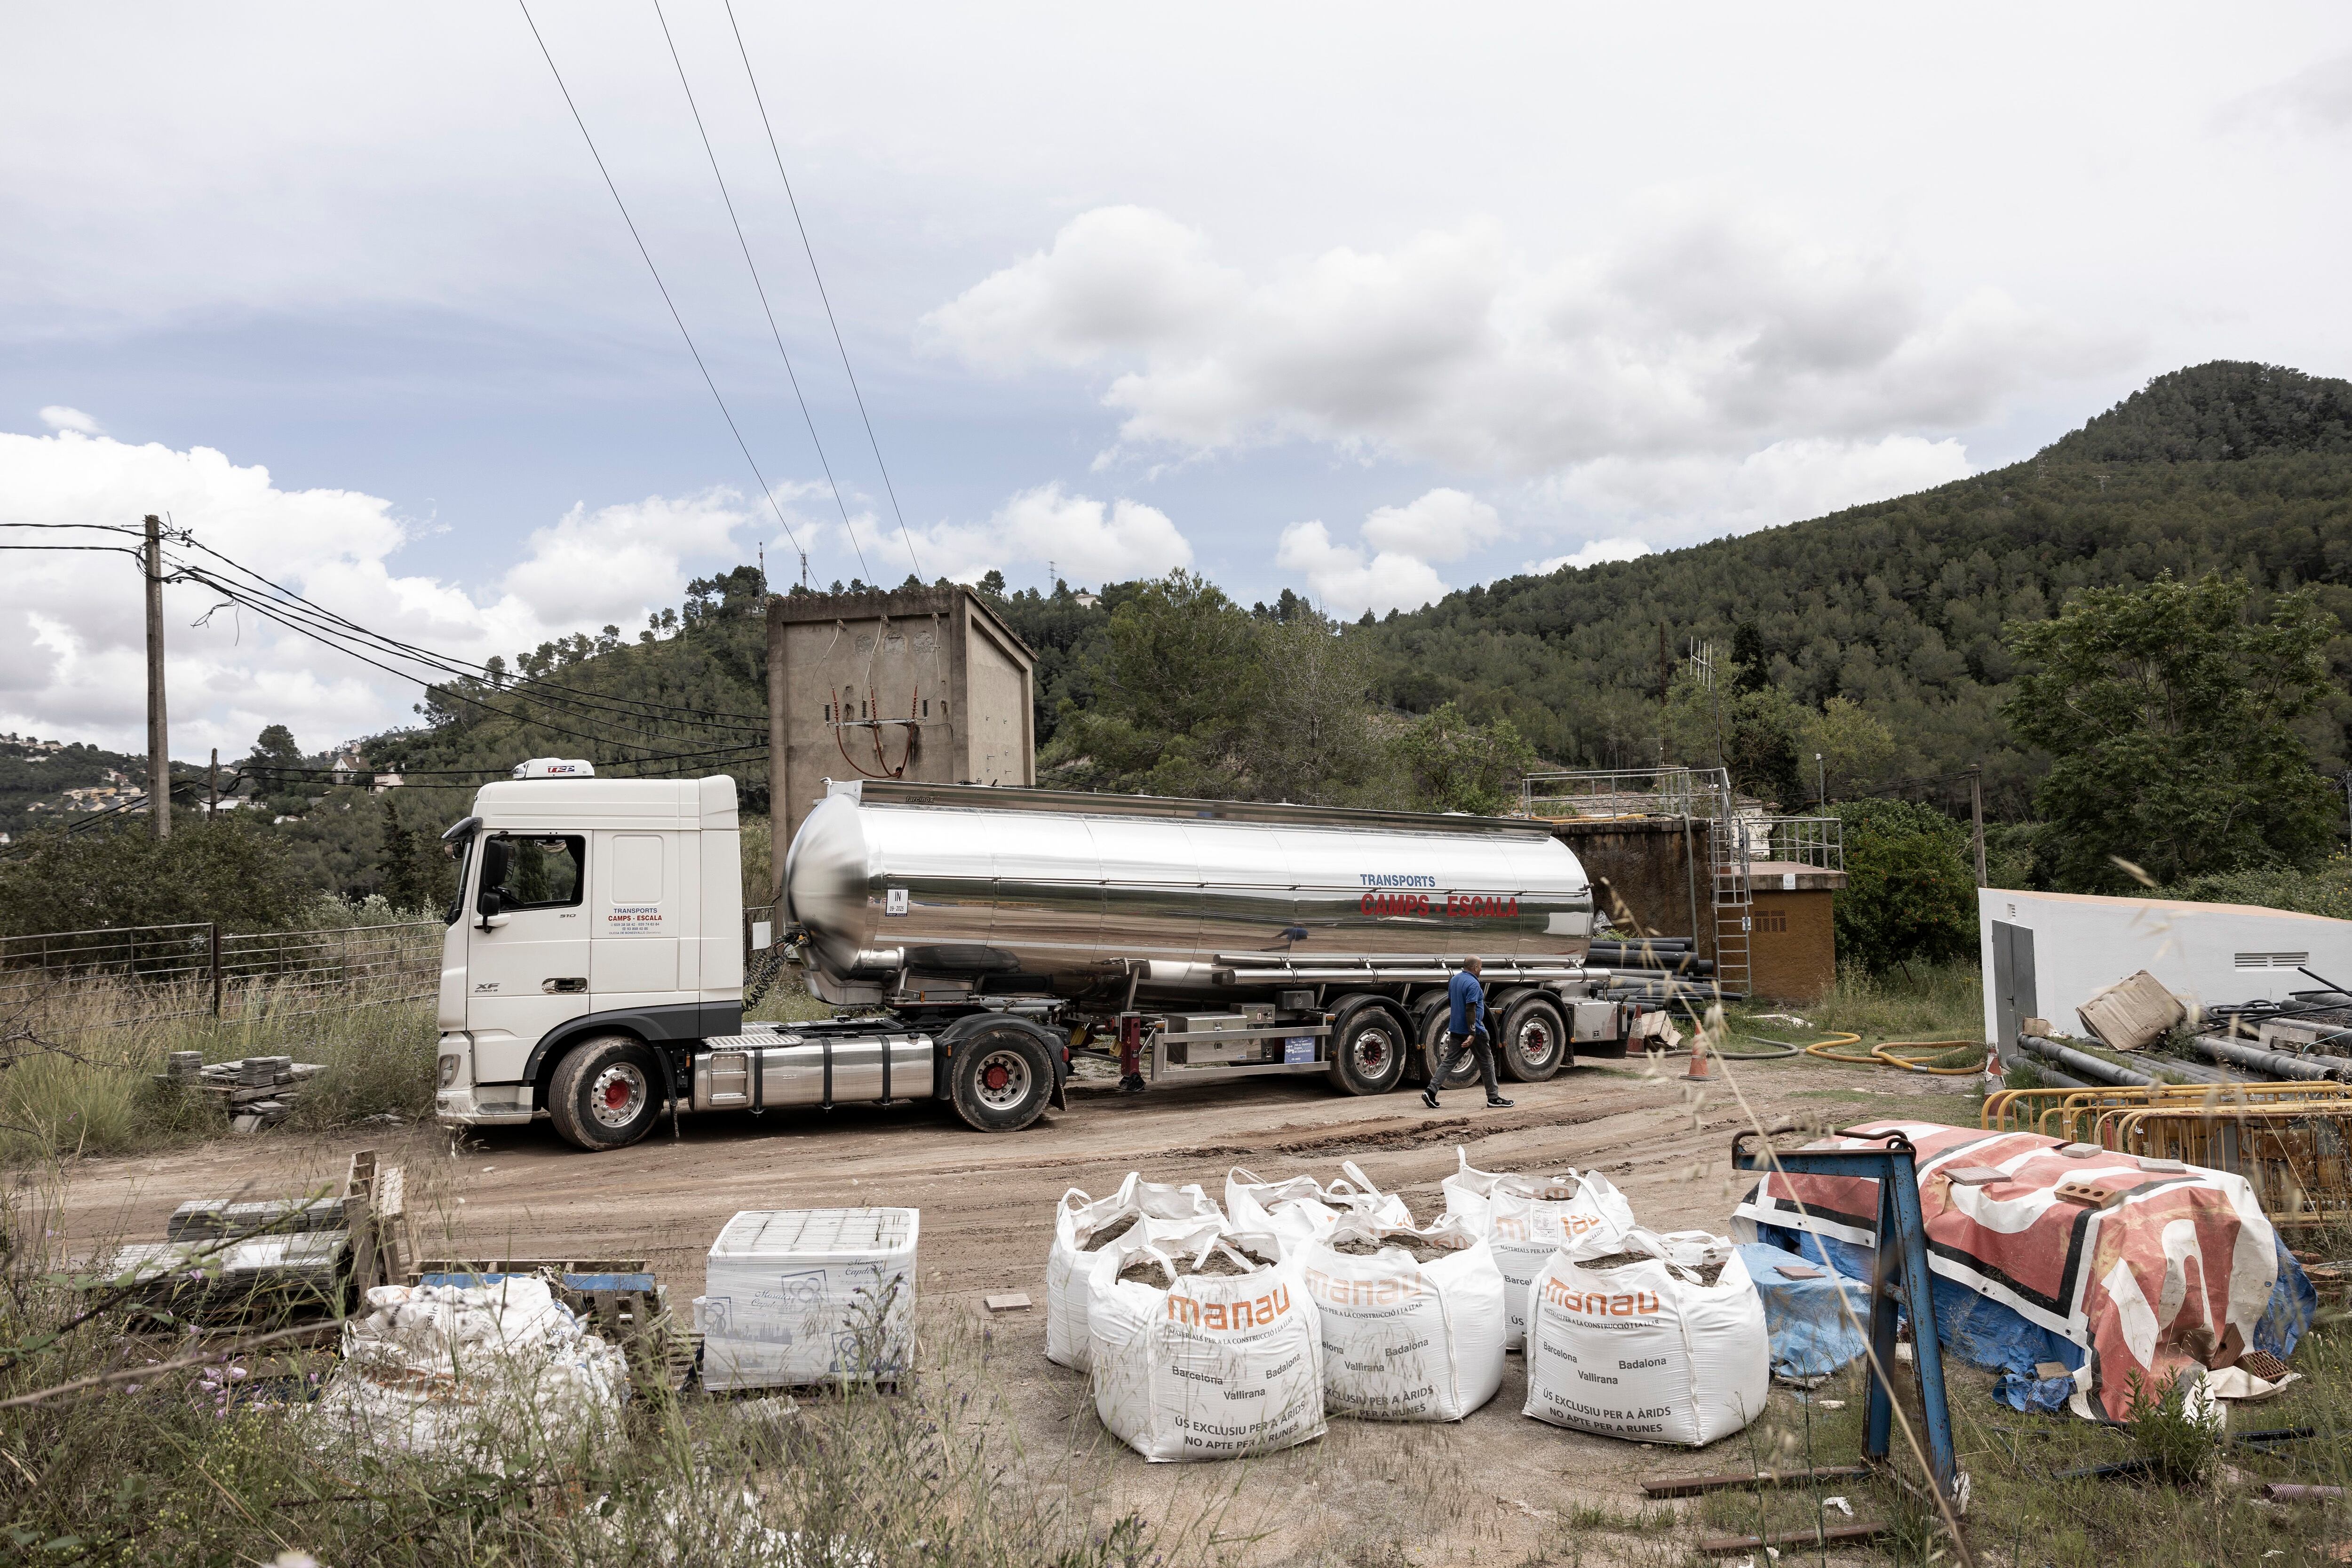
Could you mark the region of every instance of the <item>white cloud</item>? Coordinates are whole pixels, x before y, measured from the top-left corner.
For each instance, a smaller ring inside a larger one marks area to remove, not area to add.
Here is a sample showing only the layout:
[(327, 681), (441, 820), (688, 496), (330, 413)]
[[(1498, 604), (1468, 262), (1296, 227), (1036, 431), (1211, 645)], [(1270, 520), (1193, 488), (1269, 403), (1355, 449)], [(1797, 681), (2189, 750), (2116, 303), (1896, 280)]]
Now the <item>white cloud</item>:
[(1367, 516), (1361, 531), (1367, 543), (1376, 550), (1417, 556), (1425, 561), (1454, 561), (1494, 541), (1504, 530), (1496, 508), (1470, 494), (1452, 488), (1436, 488), (1404, 506), (1378, 508)]
[(919, 548), (929, 574), (965, 582), (1015, 563), (1051, 563), (1059, 576), (1075, 584), (1088, 584), (1160, 575), (1194, 561), (1193, 546), (1163, 510), (1124, 497), (1107, 502), (1066, 492), (1057, 481), (1015, 493), (982, 525), (941, 524), (919, 535)]
[(1290, 525), (1282, 531), (1276, 550), (1276, 564), (1284, 570), (1303, 574), (1310, 586), (1310, 597), (1335, 614), (1353, 616), (1368, 609), (1416, 608), (1444, 596), (1448, 588), (1427, 562), (1407, 553), (1384, 550), (1369, 554), (1363, 548), (1335, 543), (1322, 521), (1311, 521)]
[(558, 523), (532, 531), (526, 543), (527, 554), (501, 580), (505, 592), (549, 626), (618, 624), (630, 632), (643, 618), (649, 584), (676, 584), (684, 579), (682, 561), (735, 554), (734, 531), (751, 519), (733, 491), (721, 489), (675, 500), (654, 495), (637, 502), (604, 507), (592, 514), (578, 502)]
[(50, 405), (39, 409), (39, 417), (51, 430), (74, 432), (85, 435), (101, 434), (98, 422), (90, 416), (79, 409), (60, 405)]
[(1340, 247), (1248, 278), (1214, 259), (1205, 236), (1164, 215), (1135, 207), (1097, 208), (1067, 223), (1050, 247), (984, 279), (925, 318), (932, 343), (999, 373), (1037, 363), (1097, 367), (1126, 445), (1207, 452), (1297, 438), (1485, 471), (1538, 476), (1606, 457), (1745, 453), (1797, 437), (1854, 440), (1908, 426), (1953, 426), (1986, 418), (2012, 388), (2106, 363), (2115, 352), (1984, 287), (1937, 306), (1911, 262), (1888, 251), (1816, 245), (1759, 219), (1686, 201), (1654, 204), (1621, 243), (1597, 253), (1530, 260), (1490, 224), (1425, 233), (1382, 254)]
[(2225, 104), (2215, 115), (2216, 124), (2224, 128), (2271, 121), (2330, 132), (2352, 128), (2352, 50), (2319, 61), (2289, 77)]
[[(489, 595), (428, 576), (398, 574), (390, 563), (410, 534), (387, 500), (348, 489), (281, 490), (262, 466), (238, 466), (218, 450), (131, 445), (67, 431), (47, 437), (0, 433), (0, 516), (24, 522), (132, 525), (147, 511), (162, 512), (205, 544), (358, 623), (425, 647), (478, 662), (612, 621), (633, 631), (649, 608), (677, 602), (691, 560), (735, 561), (732, 534), (748, 514), (728, 491), (573, 511), (530, 537), (525, 556)], [(163, 590), (173, 754), (199, 758), (212, 746), (239, 756), (264, 724), (287, 722), (305, 747), (319, 747), (410, 721), (417, 687), (230, 607), (203, 584), (179, 582)], [(136, 567), (126, 554), (34, 552), (12, 555), (0, 600), (0, 728), (143, 750), (143, 622)], [(92, 531), (89, 540), (129, 543), (120, 536)]]
[(1620, 538), (1640, 537), (1654, 549), (1815, 517), (1844, 507), (1910, 493), (1965, 477), (1971, 471), (1965, 449), (1958, 440), (1931, 441), (1914, 436), (1889, 436), (1874, 441), (1813, 438), (1783, 440), (1743, 456), (1609, 457), (1572, 467), (1541, 483), (1537, 491), (1545, 501), (1594, 529), (1606, 528)]
[(1636, 538), (1615, 537), (1592, 541), (1573, 552), (1554, 556), (1542, 561), (1526, 563), (1521, 569), (1525, 574), (1547, 575), (1564, 568), (1580, 570), (1605, 563), (1629, 561), (1652, 552), (1649, 545)]

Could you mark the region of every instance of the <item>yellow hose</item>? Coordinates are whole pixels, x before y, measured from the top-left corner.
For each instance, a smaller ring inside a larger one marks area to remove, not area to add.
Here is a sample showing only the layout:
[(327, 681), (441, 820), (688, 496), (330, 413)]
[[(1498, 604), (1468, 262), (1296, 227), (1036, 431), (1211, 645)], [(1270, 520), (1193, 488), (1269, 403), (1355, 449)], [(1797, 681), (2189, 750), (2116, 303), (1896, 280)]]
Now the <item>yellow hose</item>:
[[(1927, 1060), (1963, 1048), (1974, 1050), (1982, 1048), (1980, 1041), (1945, 1041), (1941, 1042), (1887, 1042), (1873, 1048), (1872, 1055), (1879, 1060), (1911, 1071), (1940, 1076), (1977, 1076), (1984, 1070), (1981, 1058), (1961, 1067), (1936, 1067), (1926, 1065)], [(1899, 1055), (1899, 1051), (1913, 1051), (1922, 1055), (1909, 1057)]]
[[(1981, 1062), (1957, 1068), (1927, 1066), (1926, 1061), (1960, 1048), (1973, 1048), (1978, 1042), (1965, 1041), (1925, 1042), (1887, 1042), (1868, 1048), (1866, 1055), (1845, 1054), (1834, 1048), (1859, 1043), (1860, 1034), (1835, 1031), (1834, 1037), (1804, 1047), (1805, 1054), (1822, 1059), (1853, 1065), (1883, 1065), (1938, 1076), (1970, 1076), (1982, 1072)], [(1906, 1051), (1921, 1054), (1916, 1057), (1899, 1054)]]
[(1834, 1032), (1834, 1037), (1804, 1047), (1804, 1054), (1824, 1059), (1857, 1065), (1878, 1065), (1874, 1057), (1842, 1055), (1832, 1047), (1857, 1043), (1861, 1038), (1860, 1034)]

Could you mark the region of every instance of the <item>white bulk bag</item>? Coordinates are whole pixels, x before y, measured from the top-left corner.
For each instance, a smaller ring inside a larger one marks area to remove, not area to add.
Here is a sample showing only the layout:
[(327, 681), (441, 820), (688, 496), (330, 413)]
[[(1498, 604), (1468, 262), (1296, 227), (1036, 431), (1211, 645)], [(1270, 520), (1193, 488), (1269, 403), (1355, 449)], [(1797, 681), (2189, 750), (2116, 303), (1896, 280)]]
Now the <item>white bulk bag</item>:
[[(1555, 1425), (1647, 1442), (1700, 1447), (1741, 1429), (1763, 1412), (1769, 1390), (1769, 1342), (1762, 1301), (1734, 1247), (1721, 1241), (1722, 1270), (1713, 1284), (1700, 1284), (1698, 1268), (1672, 1259), (1700, 1253), (1685, 1232), (1673, 1241), (1637, 1228), (1620, 1238), (1593, 1237), (1559, 1250), (1533, 1281), (1528, 1354), (1528, 1384), (1524, 1414)], [(1629, 1252), (1645, 1256), (1605, 1269), (1584, 1268), (1578, 1261)]]
[(1115, 1193), (1098, 1201), (1074, 1186), (1057, 1204), (1055, 1235), (1047, 1258), (1046, 1305), (1047, 1356), (1052, 1362), (1081, 1371), (1088, 1370), (1087, 1301), (1093, 1278), (1109, 1260), (1109, 1248), (1084, 1251), (1092, 1237), (1127, 1218), (1137, 1221), (1128, 1236), (1143, 1230), (1149, 1238), (1188, 1255), (1197, 1253), (1223, 1225), (1225, 1215), (1197, 1183), (1181, 1186), (1143, 1182), (1139, 1173), (1129, 1172)]
[(1636, 1222), (1623, 1194), (1598, 1171), (1578, 1172), (1571, 1167), (1554, 1176), (1532, 1176), (1483, 1172), (1468, 1165), (1465, 1151), (1457, 1146), (1458, 1171), (1441, 1183), (1448, 1214), (1490, 1244), (1507, 1288), (1507, 1347), (1522, 1350), (1528, 1321), (1528, 1294), (1530, 1283), (1558, 1247), (1590, 1237), (1614, 1237), (1635, 1229)]
[[(1093, 1385), (1097, 1412), (1107, 1428), (1152, 1462), (1218, 1460), (1286, 1447), (1315, 1439), (1325, 1432), (1319, 1320), (1295, 1258), (1258, 1267), (1243, 1275), (1179, 1275), (1170, 1255), (1129, 1233), (1108, 1247), (1120, 1261), (1094, 1280), (1089, 1307)], [(1118, 1278), (1118, 1269), (1140, 1255), (1154, 1260), (1171, 1283), (1168, 1288)], [(1212, 1247), (1240, 1258), (1222, 1240)]]
[[(1459, 1421), (1492, 1399), (1501, 1384), (1505, 1361), (1505, 1285), (1488, 1245), (1454, 1221), (1443, 1220), (1427, 1230), (1379, 1226), (1350, 1216), (1299, 1249), (1305, 1286), (1321, 1315), (1325, 1401), (1331, 1414), (1398, 1421)], [(1391, 1243), (1408, 1237), (1451, 1248), (1444, 1257), (1421, 1263), (1402, 1246), (1385, 1245), (1374, 1255), (1339, 1250), (1343, 1240)]]
[(1382, 1194), (1352, 1161), (1342, 1164), (1344, 1177), (1327, 1187), (1307, 1174), (1268, 1184), (1240, 1166), (1230, 1170), (1226, 1188), (1226, 1210), (1237, 1232), (1272, 1234), (1288, 1251), (1324, 1232), (1347, 1214), (1358, 1215), (1380, 1224), (1410, 1226), (1413, 1221), (1401, 1197)]

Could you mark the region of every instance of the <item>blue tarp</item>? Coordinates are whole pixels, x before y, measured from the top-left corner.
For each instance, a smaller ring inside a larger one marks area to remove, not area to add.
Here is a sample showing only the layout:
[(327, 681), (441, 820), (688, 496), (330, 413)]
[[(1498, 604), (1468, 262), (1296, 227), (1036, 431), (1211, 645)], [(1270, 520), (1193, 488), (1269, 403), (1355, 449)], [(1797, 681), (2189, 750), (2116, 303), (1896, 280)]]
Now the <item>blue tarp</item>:
[[(1934, 1278), (1932, 1289), (1939, 1342), (1946, 1352), (1969, 1364), (2005, 1373), (1995, 1393), (2014, 1410), (2053, 1412), (2063, 1407), (2074, 1387), (2071, 1378), (2037, 1379), (2035, 1365), (2053, 1362), (2073, 1372), (2083, 1364), (2087, 1352), (2061, 1335), (2030, 1322), (2011, 1308), (1939, 1275)], [(2316, 1295), (2302, 1268), (2274, 1231), (2279, 1276), (2270, 1301), (2255, 1330), (2252, 1347), (2286, 1359), (2316, 1310)], [(1741, 1250), (1761, 1254), (1760, 1260), (1747, 1260), (1752, 1277), (1769, 1268), (1771, 1249), (1796, 1254), (1808, 1261), (1822, 1262), (1859, 1282), (1871, 1278), (1873, 1251), (1833, 1237), (1821, 1237), (1780, 1226), (1759, 1226), (1759, 1242)], [(1772, 1345), (1776, 1372), (1780, 1371), (1780, 1339), (1776, 1328)], [(1858, 1342), (1838, 1365), (1862, 1352)], [(1835, 1311), (1833, 1297), (1823, 1296), (1830, 1310)], [(1768, 1322), (1771, 1321), (1771, 1298), (1767, 1296)]]
[[(1861, 1326), (1868, 1323), (1870, 1306), (1868, 1285), (1820, 1262), (1814, 1278), (1792, 1278), (1781, 1272), (1781, 1265), (1805, 1270), (1807, 1262), (1780, 1248), (1759, 1243), (1740, 1246), (1740, 1257), (1763, 1302), (1769, 1336), (1773, 1375), (1792, 1380), (1811, 1380), (1829, 1375), (1863, 1354), (1866, 1339)], [(1839, 1306), (1840, 1291), (1845, 1295), (1846, 1308)]]

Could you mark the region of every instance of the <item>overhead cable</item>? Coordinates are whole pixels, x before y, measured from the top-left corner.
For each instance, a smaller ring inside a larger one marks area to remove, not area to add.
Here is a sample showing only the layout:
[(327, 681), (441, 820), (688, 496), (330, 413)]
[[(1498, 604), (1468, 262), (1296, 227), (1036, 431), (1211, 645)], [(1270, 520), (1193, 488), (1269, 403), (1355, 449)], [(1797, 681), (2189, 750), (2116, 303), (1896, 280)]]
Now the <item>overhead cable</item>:
[(872, 574), (862, 550), (805, 398), (782, 340), (762, 282), (692, 91), (659, 0), (653, 0), (654, 8), (725, 206), (783, 365), (845, 530), (866, 574)]
[[(184, 541), (273, 595), (390, 652), (465, 678), (490, 681), (495, 687), (500, 677), (487, 665), (445, 654), (374, 631), (291, 590), (215, 549), (191, 537)], [(765, 716), (715, 709), (699, 709), (650, 700), (583, 690), (523, 673), (517, 679), (529, 680), (535, 689), (555, 690), (597, 703), (620, 703), (655, 710), (653, 717), (665, 713), (683, 715), (706, 724), (719, 719), (740, 719), (764, 727)]]
[(797, 537), (773, 495), (682, 318), (589, 132), (550, 50), (529, 11), (527, 0), (517, 0), (536, 42), (541, 48), (567, 106), (633, 239), (719, 410), (785, 534), (798, 551)]
[(783, 163), (773, 128), (730, 0), (725, 0), (727, 13), (762, 123), (821, 300), (882, 478), (918, 579), (921, 576), (919, 563), (883, 457), (829, 299), (797, 201)]

